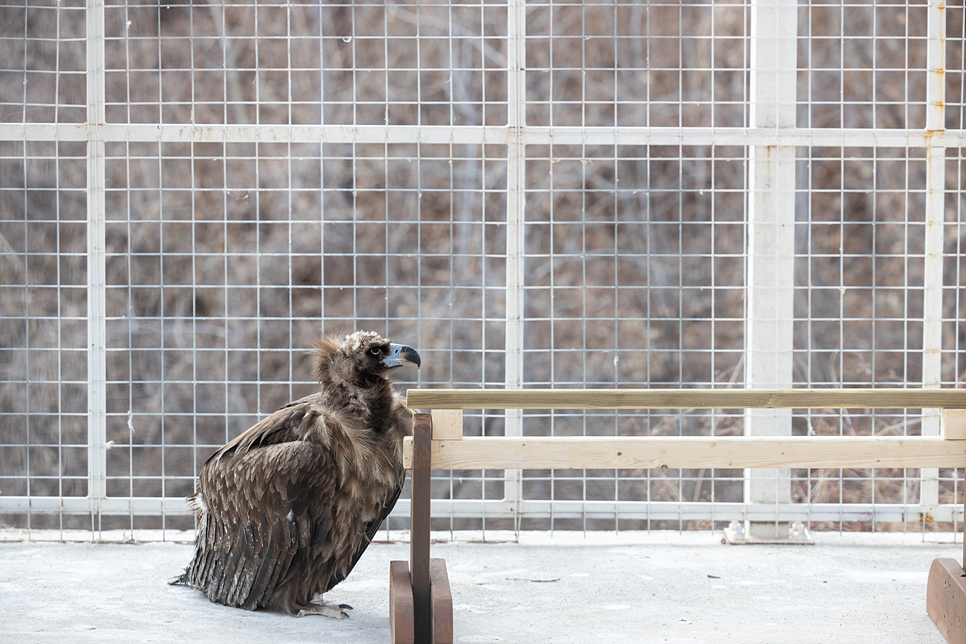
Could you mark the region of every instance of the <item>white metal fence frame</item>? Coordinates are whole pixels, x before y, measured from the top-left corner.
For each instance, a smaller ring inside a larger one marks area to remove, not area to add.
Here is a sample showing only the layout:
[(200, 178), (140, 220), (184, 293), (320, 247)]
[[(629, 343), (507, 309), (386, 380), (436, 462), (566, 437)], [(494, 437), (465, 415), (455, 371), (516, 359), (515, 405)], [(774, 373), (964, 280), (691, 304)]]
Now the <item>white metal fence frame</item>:
[[(947, 150), (966, 148), (966, 131), (947, 129), (944, 115), (945, 1), (928, 0), (926, 128), (922, 129), (801, 128), (796, 121), (797, 27), (798, 3), (794, 0), (752, 0), (748, 6), (751, 28), (750, 127), (527, 126), (527, 74), (538, 73), (527, 69), (527, 1), (507, 0), (507, 124), (478, 126), (278, 125), (207, 125), (110, 123), (105, 114), (105, 0), (87, 0), (87, 123), (0, 123), (0, 141), (75, 141), (87, 144), (87, 169), (88, 493), (86, 497), (0, 496), (0, 511), (90, 514), (95, 530), (101, 515), (182, 515), (188, 512), (182, 497), (114, 497), (107, 493), (107, 368), (105, 238), (105, 145), (109, 142), (323, 142), (393, 144), (490, 144), (506, 146), (506, 389), (524, 388), (526, 149), (534, 145), (700, 145), (737, 146), (750, 150), (745, 387), (790, 387), (793, 383), (791, 360), (793, 257), (774, 250), (794, 247), (796, 150), (816, 146), (921, 149), (926, 156), (927, 178), (922, 387), (939, 387), (943, 316), (943, 247)], [(792, 503), (787, 493), (788, 471), (760, 472), (747, 479), (745, 502), (541, 501), (523, 499), (521, 472), (506, 472), (503, 499), (434, 499), (434, 516), (510, 518), (549, 516), (568, 518), (644, 516), (657, 520), (739, 520), (782, 521), (852, 520), (915, 521), (926, 515), (940, 521), (962, 521), (962, 506), (939, 503), (938, 469), (922, 469), (919, 502), (883, 504)], [(791, 413), (749, 414), (745, 432), (768, 435), (791, 435)], [(504, 430), (508, 436), (523, 434), (523, 412), (507, 411)], [(938, 410), (923, 410), (922, 435), (939, 435)], [(408, 514), (408, 503), (402, 500), (396, 513)]]

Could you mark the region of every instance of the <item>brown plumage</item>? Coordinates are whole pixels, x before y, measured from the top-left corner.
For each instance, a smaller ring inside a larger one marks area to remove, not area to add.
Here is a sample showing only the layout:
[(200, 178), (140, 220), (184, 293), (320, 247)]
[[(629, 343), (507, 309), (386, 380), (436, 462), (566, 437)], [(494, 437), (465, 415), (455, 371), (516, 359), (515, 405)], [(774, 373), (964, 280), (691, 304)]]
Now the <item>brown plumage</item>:
[(211, 601), (251, 610), (266, 609), (299, 616), (312, 614), (346, 618), (345, 607), (323, 604), (321, 595), (345, 579), (394, 505), (404, 484), (405, 472), (402, 462), (402, 438), (412, 432), (412, 415), (386, 377), (399, 366), (420, 364), (419, 354), (410, 347), (393, 344), (374, 333), (357, 332), (342, 338), (324, 337), (315, 345), (315, 372), (322, 390), (279, 409), (215, 452), (203, 466), (195, 494), (188, 498), (195, 510), (198, 526), (194, 558), (175, 583), (189, 584), (207, 594)]

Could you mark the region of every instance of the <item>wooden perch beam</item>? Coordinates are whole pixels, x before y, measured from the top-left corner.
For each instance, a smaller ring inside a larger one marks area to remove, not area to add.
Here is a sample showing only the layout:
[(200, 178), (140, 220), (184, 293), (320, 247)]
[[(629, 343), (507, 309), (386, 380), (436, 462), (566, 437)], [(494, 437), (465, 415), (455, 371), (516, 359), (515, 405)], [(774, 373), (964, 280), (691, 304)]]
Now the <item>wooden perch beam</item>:
[[(431, 465), (433, 469), (464, 470), (489, 469), (628, 469), (826, 467), (887, 468), (966, 467), (966, 441), (945, 440), (938, 437), (816, 437), (807, 437), (490, 437), (466, 437), (461, 440), (432, 440)], [(412, 468), (412, 438), (405, 438), (404, 461), (407, 468)]]
[(662, 409), (821, 408), (880, 408), (885, 409), (948, 408), (966, 408), (966, 389), (899, 389), (893, 388), (867, 389), (530, 389), (515, 390), (493, 389), (409, 389), (406, 402), (411, 409)]

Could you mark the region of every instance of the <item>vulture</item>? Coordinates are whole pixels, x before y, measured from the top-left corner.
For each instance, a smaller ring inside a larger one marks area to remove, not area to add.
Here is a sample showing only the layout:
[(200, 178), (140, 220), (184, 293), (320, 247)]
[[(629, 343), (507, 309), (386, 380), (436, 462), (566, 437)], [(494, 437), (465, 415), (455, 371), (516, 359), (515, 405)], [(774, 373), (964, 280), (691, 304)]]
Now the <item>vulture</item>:
[(343, 337), (323, 336), (314, 346), (315, 374), (321, 386), (320, 391), (282, 407), (216, 451), (204, 464), (193, 494), (188, 499), (198, 522), (193, 558), (183, 574), (170, 583), (191, 586), (205, 593), (212, 602), (250, 610), (264, 609), (296, 616), (315, 615), (344, 619), (350, 606), (326, 604), (321, 596), (347, 577), (397, 500), (404, 483), (403, 438), (412, 433), (412, 414), (386, 377), (397, 368), (408, 365), (420, 366), (420, 355), (411, 347), (392, 343), (374, 333), (359, 331)]

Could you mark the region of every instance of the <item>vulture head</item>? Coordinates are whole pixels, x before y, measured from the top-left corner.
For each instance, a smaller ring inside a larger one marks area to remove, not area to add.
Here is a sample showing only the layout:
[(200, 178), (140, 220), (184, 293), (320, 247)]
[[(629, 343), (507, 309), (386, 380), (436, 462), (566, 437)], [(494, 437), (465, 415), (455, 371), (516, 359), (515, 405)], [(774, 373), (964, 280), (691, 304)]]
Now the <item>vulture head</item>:
[(385, 381), (390, 373), (400, 367), (411, 365), (419, 367), (422, 361), (416, 350), (409, 346), (394, 343), (372, 332), (358, 331), (345, 336), (327, 336), (318, 341), (315, 347), (316, 361), (315, 372), (324, 389), (329, 386), (355, 388), (367, 388), (381, 380)]

